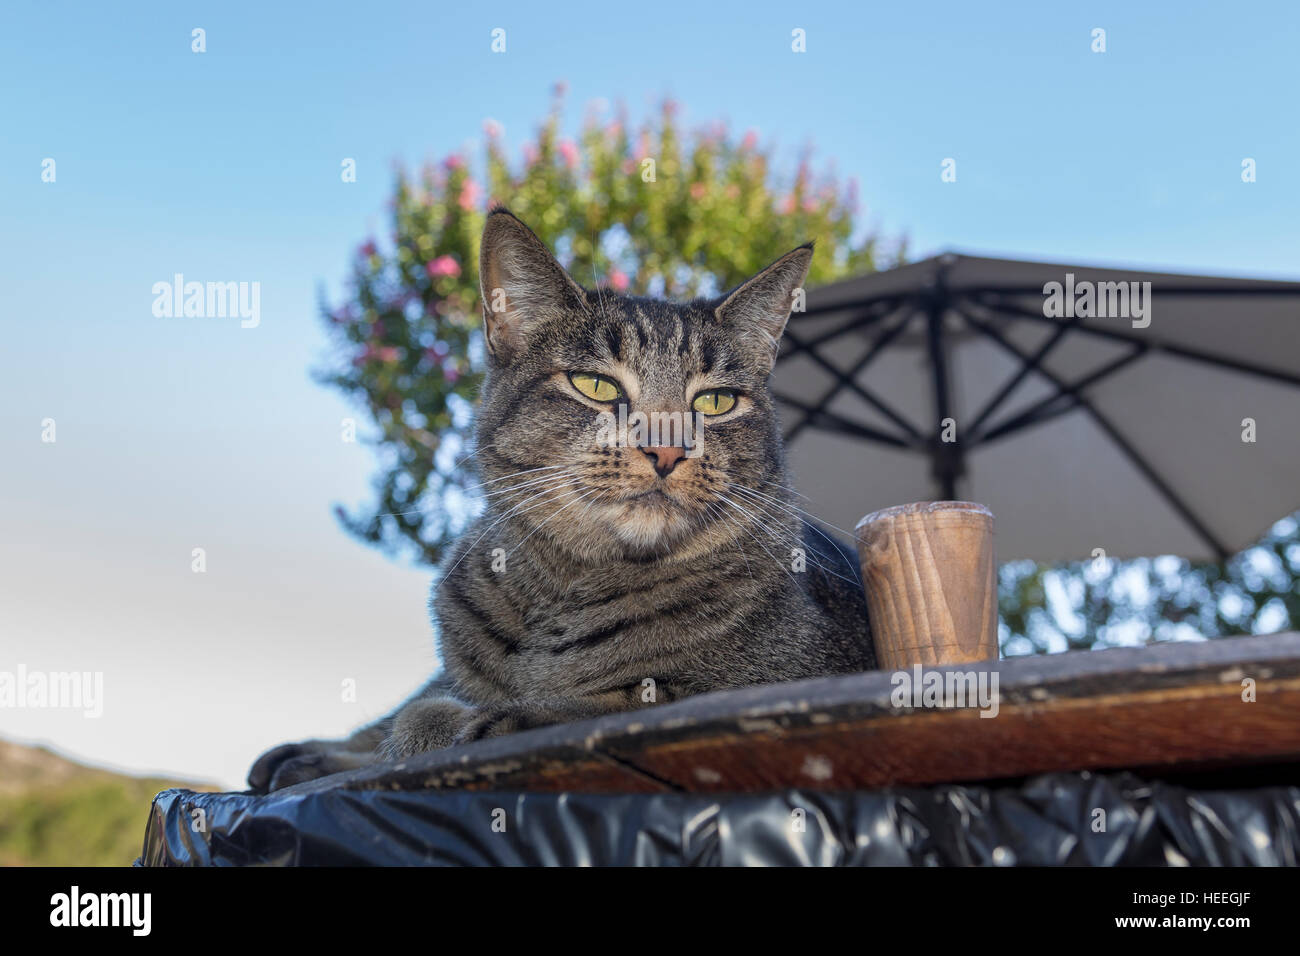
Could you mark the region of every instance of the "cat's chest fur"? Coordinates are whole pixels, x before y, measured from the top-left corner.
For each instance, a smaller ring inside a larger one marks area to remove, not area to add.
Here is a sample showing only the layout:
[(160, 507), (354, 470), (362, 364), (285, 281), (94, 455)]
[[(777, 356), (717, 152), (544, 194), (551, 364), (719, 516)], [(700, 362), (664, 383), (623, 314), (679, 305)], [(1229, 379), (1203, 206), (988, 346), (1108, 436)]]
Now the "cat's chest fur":
[(534, 697), (572, 697), (635, 701), (651, 686), (659, 702), (707, 690), (854, 669), (862, 666), (855, 639), (864, 632), (857, 607), (837, 616), (814, 588), (779, 566), (740, 556), (722, 562), (706, 554), (694, 560), (654, 560), (617, 562), (598, 567), (582, 567), (544, 548), (525, 550), (502, 563), (469, 549), (438, 586), (434, 598), (442, 655), (458, 694), (476, 703)]
[(449, 574), (438, 591), (435, 604), (442, 630), (442, 651), (461, 690), (479, 699), (509, 699), (530, 695), (578, 697), (633, 693), (649, 679), (665, 694), (686, 675), (695, 676), (699, 669), (683, 666), (727, 653), (740, 618), (738, 603), (760, 597), (758, 583), (753, 581), (749, 593), (719, 592), (723, 576), (698, 567), (655, 563), (576, 569), (535, 557), (512, 561), (497, 570), (481, 562), (468, 562)]

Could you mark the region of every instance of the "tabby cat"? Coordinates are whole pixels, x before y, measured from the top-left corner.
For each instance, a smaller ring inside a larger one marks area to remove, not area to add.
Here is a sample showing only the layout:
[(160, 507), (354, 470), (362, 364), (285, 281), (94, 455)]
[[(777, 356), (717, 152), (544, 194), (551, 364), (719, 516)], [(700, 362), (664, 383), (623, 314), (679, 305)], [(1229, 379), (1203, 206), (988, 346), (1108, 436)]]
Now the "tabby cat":
[[(780, 435), (768, 383), (779, 340), (813, 256), (812, 244), (795, 249), (726, 295), (682, 304), (585, 289), (568, 275), (535, 233), (500, 207), (488, 216), (481, 243), (480, 272), (489, 367), (477, 420), (476, 459), (487, 504), (485, 512), (451, 550), (431, 600), (444, 668), (397, 712), (343, 741), (311, 741), (274, 748), (257, 760), (248, 779), (255, 790), (275, 789), (324, 774), (514, 731), (661, 703), (708, 691), (874, 668), (864, 595), (852, 551), (800, 517), (787, 486)], [(656, 431), (635, 427), (648, 416), (683, 424)]]

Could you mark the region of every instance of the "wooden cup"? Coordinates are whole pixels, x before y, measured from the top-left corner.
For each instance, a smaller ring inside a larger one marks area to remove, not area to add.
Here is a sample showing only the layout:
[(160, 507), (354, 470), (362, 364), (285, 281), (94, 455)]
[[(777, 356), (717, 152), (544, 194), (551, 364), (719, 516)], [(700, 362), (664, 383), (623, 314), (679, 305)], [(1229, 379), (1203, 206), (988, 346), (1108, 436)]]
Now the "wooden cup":
[(856, 537), (879, 668), (890, 670), (988, 660), (998, 658), (998, 620), (993, 538), (993, 513), (983, 505), (961, 501), (915, 502), (866, 515), (856, 526)]

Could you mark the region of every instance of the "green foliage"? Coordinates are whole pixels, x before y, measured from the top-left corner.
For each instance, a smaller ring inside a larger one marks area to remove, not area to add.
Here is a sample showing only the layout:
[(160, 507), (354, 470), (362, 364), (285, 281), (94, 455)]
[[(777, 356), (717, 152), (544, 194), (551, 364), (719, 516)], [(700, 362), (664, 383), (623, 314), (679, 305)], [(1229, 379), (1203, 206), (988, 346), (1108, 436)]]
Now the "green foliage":
[(140, 854), (145, 827), (154, 794), (173, 785), (165, 781), (95, 774), (57, 785), (36, 787), (11, 795), (0, 795), (0, 866), (129, 866)]
[(1145, 644), (1182, 639), (1195, 639), (1286, 630), (1300, 621), (1300, 517), (1300, 513), (1278, 522), (1258, 544), (1219, 564), (1197, 564), (1172, 556), (1118, 562), (1105, 560), (1052, 567), (1029, 562), (1011, 562), (1000, 567), (1000, 606), (1003, 653), (1010, 655)]
[(483, 373), (476, 244), (487, 210), (499, 201), (530, 224), (580, 282), (635, 293), (687, 297), (724, 291), (801, 243), (813, 238), (819, 244), (809, 281), (814, 284), (875, 269), (879, 252), (876, 236), (854, 239), (854, 185), (843, 187), (830, 175), (814, 176), (807, 154), (790, 177), (777, 176), (772, 153), (752, 133), (736, 138), (720, 123), (691, 133), (682, 130), (672, 101), (635, 132), (623, 117), (590, 113), (576, 141), (563, 138), (559, 97), (519, 164), (509, 162), (498, 131), (489, 124), (478, 174), (465, 156), (454, 156), (415, 175), (397, 172), (389, 242), (366, 241), (357, 251), (346, 301), (325, 311), (336, 347), (332, 367), (320, 376), (362, 405), (375, 426), (382, 471), (375, 482), (376, 506), (359, 515), (338, 511), (344, 526), (364, 540), (433, 564), (464, 523), (473, 499), (473, 481), (466, 467), (473, 405)]

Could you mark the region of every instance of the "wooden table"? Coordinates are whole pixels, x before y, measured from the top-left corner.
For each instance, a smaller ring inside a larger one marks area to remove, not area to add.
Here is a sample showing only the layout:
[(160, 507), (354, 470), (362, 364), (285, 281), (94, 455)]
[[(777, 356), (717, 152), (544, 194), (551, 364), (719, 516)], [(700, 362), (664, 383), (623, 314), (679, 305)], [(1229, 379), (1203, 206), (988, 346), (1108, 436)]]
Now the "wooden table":
[(892, 698), (905, 672), (882, 671), (715, 693), (632, 712), (493, 739), (300, 785), (285, 793), (340, 787), (370, 789), (440, 789), (614, 792), (750, 792), (792, 787), (841, 790), (999, 779), (1055, 770), (1138, 768), (1151, 773), (1288, 761), (1300, 758), (1300, 633), (1018, 658), (925, 669), (941, 674), (983, 671), (998, 682), (997, 716), (982, 717), (978, 708), (899, 706)]

